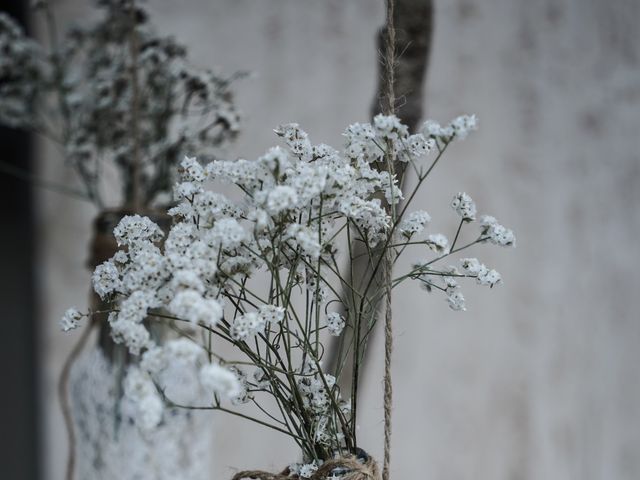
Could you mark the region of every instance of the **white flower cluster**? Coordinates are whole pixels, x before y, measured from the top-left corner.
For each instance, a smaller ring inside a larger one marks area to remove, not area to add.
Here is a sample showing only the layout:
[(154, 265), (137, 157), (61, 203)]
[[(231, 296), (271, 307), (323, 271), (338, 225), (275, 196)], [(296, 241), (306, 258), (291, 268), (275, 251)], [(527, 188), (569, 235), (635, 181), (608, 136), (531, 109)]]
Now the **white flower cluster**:
[(66, 310), (60, 322), (61, 329), (66, 332), (74, 329), (78, 327), (80, 320), (85, 316), (75, 308), (73, 307)]
[(457, 194), (452, 201), (451, 206), (462, 219), (463, 220), (468, 222), (476, 219), (476, 207), (475, 203), (468, 194), (462, 192)]
[(423, 134), (428, 137), (438, 139), (445, 142), (449, 142), (455, 138), (464, 139), (472, 131), (477, 129), (478, 120), (475, 115), (463, 115), (454, 119), (454, 120), (444, 127), (435, 121), (429, 120), (425, 122), (422, 128)]
[(350, 404), (341, 398), (334, 376), (320, 372), (315, 365), (309, 362), (303, 368), (297, 382), (298, 389), (302, 398), (303, 406), (308, 412), (314, 426), (313, 433), (315, 443), (323, 445), (331, 445), (342, 440), (343, 436), (339, 429), (340, 424), (332, 405), (334, 403), (338, 406), (341, 415), (345, 416), (349, 414)]
[(483, 215), (480, 220), (483, 235), (487, 237), (490, 242), (496, 245), (503, 246), (510, 246), (515, 247), (516, 241), (513, 231), (499, 224), (495, 218), (488, 215)]
[(425, 210), (418, 210), (408, 214), (401, 223), (398, 228), (399, 230), (405, 237), (410, 238), (414, 235), (421, 233), (424, 229), (426, 224), (432, 220), (430, 216)]
[[(475, 117), (460, 117), (441, 132), (427, 122), (421, 134), (411, 135), (395, 116), (376, 116), (372, 124), (351, 124), (344, 133), (346, 144), (342, 153), (324, 144), (314, 145), (298, 124), (286, 124), (274, 130), (285, 142), (255, 160), (216, 160), (203, 166), (194, 158), (184, 158), (180, 168), (181, 181), (173, 188), (176, 204), (169, 212), (175, 222), (165, 236), (151, 220), (136, 215), (123, 218), (113, 232), (122, 250), (94, 270), (94, 290), (114, 307), (109, 317), (113, 337), (140, 358), (138, 371), (130, 381), (128, 397), (140, 405), (141, 425), (150, 426), (162, 420), (162, 401), (175, 402), (180, 393), (161, 389), (167, 375), (178, 366), (193, 377), (193, 390), (203, 391), (214, 409), (226, 398), (234, 404), (258, 401), (257, 394), (271, 394), (285, 417), (279, 424), (288, 427), (296, 439), (304, 438), (305, 462), (294, 471), (302, 478), (310, 478), (318, 465), (310, 461), (353, 446), (355, 423), (349, 402), (342, 399), (335, 377), (324, 372), (320, 366), (326, 348), (322, 338), (340, 335), (363, 318), (369, 296), (356, 282), (347, 281), (341, 257), (341, 244), (359, 242), (368, 250), (387, 251), (398, 257), (407, 247), (430, 249), (436, 257), (422, 261), (407, 274), (393, 280), (395, 285), (409, 278), (419, 280), (426, 289), (443, 291), (451, 308), (464, 311), (466, 305), (457, 280), (470, 276), (483, 285), (494, 286), (502, 281), (499, 274), (473, 259), (463, 259), (462, 268), (435, 269), (435, 263), (472, 245), (489, 241), (504, 246), (516, 244), (514, 234), (488, 216), (481, 217), (479, 238), (459, 248), (462, 226), (476, 220), (476, 206), (466, 193), (456, 195), (451, 205), (463, 220), (452, 241), (441, 233), (423, 233), (431, 218), (425, 210), (392, 212), (387, 206), (403, 199), (398, 180), (382, 169), (390, 152), (400, 161), (410, 162), (416, 172), (423, 171), (420, 158), (436, 148), (440, 156), (451, 140), (464, 137), (475, 125)], [(148, 327), (154, 322), (168, 322), (183, 337), (159, 344)], [(233, 364), (219, 357), (213, 339), (232, 343), (245, 358)], [(206, 184), (212, 181), (230, 184), (243, 192), (239, 202), (207, 190)], [(328, 308), (332, 301), (347, 306), (346, 293), (363, 301), (344, 309), (346, 318)], [(234, 365), (249, 364), (255, 368), (249, 377)], [(63, 323), (70, 328), (78, 324), (73, 311)], [(336, 284), (352, 289), (342, 294)], [(355, 350), (345, 337), (346, 351)]]
[(314, 461), (310, 463), (304, 464), (296, 463), (289, 465), (289, 475), (295, 478), (296, 476), (302, 478), (311, 478), (318, 469), (321, 464), (319, 461)]
[(326, 323), (327, 327), (332, 336), (340, 336), (345, 326), (346, 322), (344, 318), (339, 313), (335, 312), (332, 312), (327, 315)]
[(502, 277), (496, 270), (490, 269), (475, 258), (461, 258), (462, 272), (458, 271), (456, 267), (450, 266), (443, 270), (433, 269), (432, 265), (438, 261), (477, 243), (488, 242), (501, 246), (515, 246), (515, 236), (511, 230), (499, 224), (494, 217), (486, 215), (480, 216), (480, 235), (474, 242), (454, 250), (455, 244), (461, 231), (462, 224), (475, 221), (477, 212), (475, 203), (468, 194), (461, 192), (454, 196), (451, 206), (461, 218), (462, 222), (454, 240), (454, 244), (450, 245), (447, 237), (442, 234), (430, 234), (423, 242), (439, 255), (436, 259), (426, 260), (416, 263), (408, 277), (417, 279), (427, 291), (439, 290), (445, 293), (447, 302), (451, 309), (459, 311), (466, 310), (465, 299), (457, 279), (463, 277), (470, 277), (475, 278), (478, 284), (492, 287), (502, 283)]
[(470, 275), (476, 277), (478, 284), (492, 287), (503, 282), (501, 276), (496, 270), (489, 269), (476, 258), (464, 258), (460, 260), (464, 271)]
[[(198, 151), (201, 157), (213, 157), (217, 148), (239, 132), (239, 115), (233, 104), (230, 87), (234, 78), (225, 78), (194, 66), (185, 47), (172, 37), (159, 35), (151, 24), (149, 12), (141, 4), (116, 0), (102, 0), (97, 3), (98, 20), (75, 25), (45, 48), (25, 35), (17, 23), (0, 11), (0, 124), (33, 130), (61, 142), (69, 164), (76, 170), (91, 200), (100, 203), (101, 170), (94, 166), (110, 160), (121, 173), (123, 204), (132, 197), (131, 167), (135, 158), (141, 163), (142, 193), (146, 205), (170, 196), (176, 166), (185, 151)], [(37, 14), (49, 15), (43, 2), (33, 2)], [(139, 47), (134, 55), (130, 48), (130, 39), (135, 33)], [(133, 66), (141, 88), (134, 89), (130, 74)], [(138, 129), (137, 138), (130, 134), (134, 120)], [(136, 113), (132, 108), (134, 95), (138, 100)], [(141, 156), (134, 154), (137, 148), (146, 153)], [(132, 30), (132, 17), (136, 23)]]

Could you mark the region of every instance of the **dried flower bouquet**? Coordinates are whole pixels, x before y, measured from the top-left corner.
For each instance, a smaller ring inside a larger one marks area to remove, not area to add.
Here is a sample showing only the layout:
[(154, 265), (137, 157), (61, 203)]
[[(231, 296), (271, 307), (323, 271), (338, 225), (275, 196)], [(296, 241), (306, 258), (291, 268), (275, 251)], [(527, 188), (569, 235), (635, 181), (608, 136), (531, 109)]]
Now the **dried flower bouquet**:
[[(150, 219), (136, 215), (125, 217), (113, 231), (121, 248), (113, 257), (96, 268), (93, 277), (94, 290), (110, 305), (106, 310), (83, 312), (71, 308), (61, 321), (65, 331), (77, 327), (85, 316), (108, 321), (114, 340), (125, 345), (138, 360), (125, 379), (125, 399), (135, 411), (139, 428), (148, 432), (162, 423), (165, 406), (219, 410), (254, 421), (286, 436), (301, 450), (302, 462), (290, 466), (284, 474), (309, 479), (320, 469), (324, 478), (350, 478), (351, 469), (343, 464), (332, 464), (336, 458), (367, 461), (357, 434), (358, 368), (354, 368), (348, 392), (338, 387), (346, 358), (359, 365), (385, 289), (375, 275), (352, 279), (353, 242), (364, 244), (374, 274), (388, 255), (393, 263), (409, 249), (423, 257), (408, 270), (392, 278), (392, 289), (411, 279), (420, 282), (427, 290), (442, 294), (453, 310), (464, 310), (465, 305), (459, 282), (466, 279), (491, 287), (501, 283), (500, 275), (474, 258), (459, 258), (464, 250), (487, 243), (508, 247), (516, 245), (513, 233), (490, 216), (477, 217), (476, 206), (465, 192), (455, 195), (450, 205), (461, 220), (452, 240), (439, 233), (424, 234), (431, 217), (423, 210), (412, 210), (414, 197), (450, 145), (476, 127), (475, 116), (460, 116), (445, 127), (428, 120), (418, 134), (411, 135), (394, 115), (377, 115), (372, 124), (353, 124), (345, 130), (346, 145), (341, 152), (323, 144), (313, 145), (297, 124), (283, 125), (274, 131), (284, 142), (256, 160), (215, 161), (203, 166), (191, 157), (181, 163), (181, 180), (175, 187), (176, 206), (168, 211), (175, 221), (167, 236)], [(394, 175), (380, 168), (390, 157), (402, 162), (417, 175), (418, 183), (405, 197)], [(325, 369), (328, 338), (341, 337), (335, 371)], [(235, 185), (241, 197), (237, 202), (209, 189), (210, 181)], [(150, 333), (150, 326), (157, 323), (170, 327), (177, 336), (159, 345)], [(474, 223), (479, 224), (473, 241), (459, 245), (460, 231)], [(167, 378), (179, 375), (193, 380), (178, 389), (166, 389)], [(222, 357), (219, 342), (232, 344), (235, 358)], [(271, 478), (255, 472), (241, 472), (237, 478)], [(343, 335), (350, 328), (356, 335)]]

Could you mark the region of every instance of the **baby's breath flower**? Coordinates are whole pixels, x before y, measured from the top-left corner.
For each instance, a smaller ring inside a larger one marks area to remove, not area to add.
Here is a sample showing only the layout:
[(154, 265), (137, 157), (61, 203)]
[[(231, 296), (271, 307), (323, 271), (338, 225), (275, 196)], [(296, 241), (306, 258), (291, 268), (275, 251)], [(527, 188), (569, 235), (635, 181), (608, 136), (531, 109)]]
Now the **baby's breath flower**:
[(200, 381), (203, 387), (209, 392), (224, 398), (230, 398), (238, 396), (242, 391), (242, 386), (235, 373), (215, 363), (211, 363), (201, 367), (199, 374)]
[(185, 289), (178, 292), (171, 301), (168, 307), (170, 311), (180, 318), (191, 321), (195, 324), (202, 324), (210, 328), (212, 328), (219, 322), (223, 315), (223, 309), (219, 302), (213, 299), (205, 299), (198, 291), (190, 289)]
[(264, 331), (265, 325), (265, 318), (259, 315), (255, 312), (250, 312), (243, 315), (239, 316), (234, 320), (230, 330), (230, 334), (233, 339), (238, 340), (245, 341)]
[(258, 314), (266, 324), (276, 324), (281, 322), (284, 318), (285, 314), (285, 310), (283, 307), (272, 305), (264, 305), (260, 307)]
[(491, 243), (501, 246), (510, 246), (515, 247), (516, 239), (513, 231), (498, 223), (496, 219), (492, 216), (484, 215), (481, 219), (481, 223), (482, 235), (488, 238)]
[(449, 246), (448, 245), (448, 240), (446, 236), (442, 234), (430, 234), (426, 240), (427, 245), (432, 249), (438, 253), (448, 253)]
[(458, 311), (462, 311), (466, 310), (465, 301), (463, 294), (459, 290), (455, 290), (447, 296), (447, 301), (451, 309)]
[(130, 367), (124, 381), (124, 395), (135, 405), (136, 413), (136, 422), (141, 429), (145, 431), (150, 431), (159, 425), (162, 420), (163, 412), (163, 402), (150, 376), (137, 367)]
[(340, 336), (345, 326), (346, 322), (344, 318), (340, 314), (336, 312), (332, 312), (327, 315), (326, 323), (327, 327), (332, 336)]
[(79, 326), (79, 321), (85, 316), (75, 308), (70, 308), (65, 311), (63, 316), (60, 321), (60, 325), (61, 329), (65, 332), (75, 329)]
[(469, 132), (477, 129), (477, 117), (474, 115), (462, 115), (453, 120), (450, 125), (453, 130), (456, 137), (460, 139), (465, 139)]
[(108, 260), (97, 266), (94, 271), (92, 277), (92, 281), (94, 290), (103, 300), (109, 295), (119, 290), (121, 284), (120, 273), (112, 260)]
[(271, 190), (267, 198), (266, 207), (269, 212), (273, 214), (277, 214), (285, 210), (296, 208), (295, 207), (298, 201), (298, 197), (296, 191), (291, 186), (280, 185)]
[(123, 217), (114, 230), (113, 234), (120, 246), (124, 245), (131, 246), (140, 241), (148, 241), (155, 242), (161, 239), (163, 235), (161, 229), (147, 217), (143, 217), (137, 215), (127, 216)]
[(451, 206), (462, 219), (467, 222), (475, 220), (476, 216), (476, 206), (470, 196), (463, 192), (460, 192), (454, 196), (452, 201)]
[(198, 162), (195, 158), (185, 157), (183, 161), (181, 162), (179, 171), (183, 182), (194, 182), (198, 183), (203, 182), (206, 178), (206, 173), (202, 166)]
[(479, 274), (477, 278), (477, 282), (481, 285), (485, 285), (491, 287), (492, 287), (503, 282), (500, 274), (495, 270), (489, 270), (487, 269)]
[(298, 475), (302, 478), (311, 478), (313, 475), (318, 469), (318, 465), (315, 463), (312, 463), (308, 464), (301, 465), (298, 471)]
[(398, 228), (401, 233), (408, 238), (423, 231), (425, 225), (431, 221), (431, 217), (426, 211), (422, 210), (418, 210), (410, 213), (406, 216), (400, 224)]

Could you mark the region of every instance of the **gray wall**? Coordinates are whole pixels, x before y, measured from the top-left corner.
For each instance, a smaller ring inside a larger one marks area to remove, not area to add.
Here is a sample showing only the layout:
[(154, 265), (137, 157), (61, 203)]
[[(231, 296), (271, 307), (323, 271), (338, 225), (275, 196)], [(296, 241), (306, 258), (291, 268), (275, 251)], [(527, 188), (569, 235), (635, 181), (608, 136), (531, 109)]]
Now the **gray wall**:
[[(427, 97), (428, 116), (444, 121), (463, 112), (479, 114), (481, 130), (452, 149), (418, 202), (433, 214), (435, 227), (451, 234), (455, 220), (447, 205), (453, 193), (464, 190), (473, 196), (482, 212), (492, 213), (518, 233), (518, 248), (504, 251), (485, 247), (477, 255), (504, 275), (505, 285), (492, 291), (469, 284), (467, 313), (450, 312), (442, 299), (411, 286), (396, 295), (395, 408), (393, 478), (529, 480), (640, 479), (639, 271), (640, 206), (640, 28), (640, 3), (632, 0), (486, 0), (437, 1), (436, 26)], [(275, 142), (271, 129), (280, 122), (298, 121), (316, 141), (341, 145), (340, 131), (350, 122), (366, 120), (375, 84), (374, 35), (383, 18), (381, 2), (370, 0), (217, 0), (154, 0), (149, 3), (161, 28), (186, 40), (200, 64), (218, 66), (221, 70), (250, 69), (256, 73), (239, 88), (238, 101), (247, 115), (243, 135), (229, 153), (253, 158)], [(57, 331), (57, 320), (67, 305), (85, 302), (89, 276), (83, 265), (92, 209), (55, 194), (41, 193), (39, 235), (45, 306), (42, 320), (43, 402), (47, 431), (45, 449), (47, 478), (61, 479), (66, 445), (53, 386), (71, 339)], [(229, 478), (232, 467), (280, 467), (296, 458), (294, 447), (268, 432), (218, 414), (216, 422), (215, 479)], [(375, 344), (376, 362), (367, 381), (360, 434), (366, 448), (378, 456), (381, 452), (382, 408), (379, 344)], [(47, 149), (40, 167), (49, 178), (70, 177)], [(60, 2), (67, 18), (84, 18), (71, 0)]]

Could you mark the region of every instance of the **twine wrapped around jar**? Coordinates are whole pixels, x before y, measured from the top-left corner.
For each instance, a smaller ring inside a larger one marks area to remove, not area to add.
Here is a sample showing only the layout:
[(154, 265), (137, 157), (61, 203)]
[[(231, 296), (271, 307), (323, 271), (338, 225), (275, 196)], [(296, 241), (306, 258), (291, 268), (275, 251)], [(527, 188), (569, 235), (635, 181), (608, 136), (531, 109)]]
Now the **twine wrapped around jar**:
[[(380, 480), (380, 473), (377, 464), (373, 458), (361, 450), (357, 456), (351, 455), (344, 456), (329, 460), (322, 464), (308, 480), (329, 480), (333, 478), (340, 478), (340, 480)], [(297, 475), (291, 475), (288, 467), (280, 473), (272, 473), (260, 470), (247, 470), (236, 473), (231, 480), (245, 480), (249, 479), (256, 480), (297, 480), (301, 478)]]

